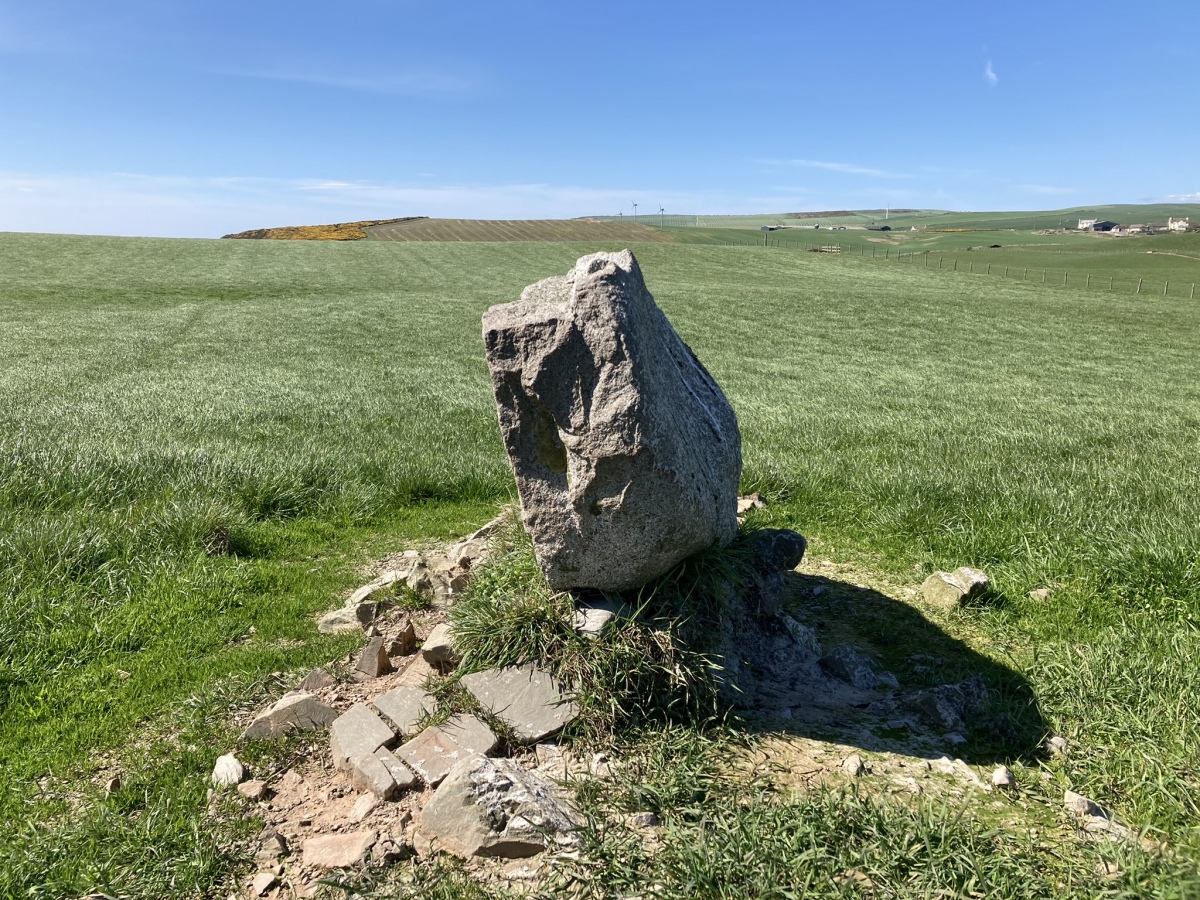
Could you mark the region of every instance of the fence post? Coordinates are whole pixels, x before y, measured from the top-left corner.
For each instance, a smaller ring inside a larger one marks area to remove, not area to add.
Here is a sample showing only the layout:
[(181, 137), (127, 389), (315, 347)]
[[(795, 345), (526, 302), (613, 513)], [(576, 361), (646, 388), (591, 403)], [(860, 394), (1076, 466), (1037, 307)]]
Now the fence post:
[(1004, 272), (1004, 278), (1007, 278), (1008, 276), (1009, 267), (1006, 264)]
[(1189, 299), (1194, 299), (1195, 287), (1195, 283), (1192, 283), (1191, 287), (1191, 291)]
[(973, 259), (970, 264), (970, 273), (973, 274)]
[(1086, 286), (1090, 288), (1090, 286), (1091, 274), (1089, 274), (1088, 273)]
[(954, 264), (953, 269), (956, 273), (957, 269), (957, 258), (954, 259)]
[(1164, 284), (1164, 290), (1163, 297), (1168, 296), (1169, 281), (1165, 281)]
[(872, 252), (872, 258), (875, 258), (876, 254), (876, 249), (873, 245)]
[(1042, 283), (1046, 283), (1046, 270), (1043, 270), (1043, 274)]
[(944, 256), (940, 257), (939, 258), (939, 269), (943, 268), (944, 262)]
[(987, 267), (987, 274), (989, 275), (991, 274), (991, 270), (992, 264), (989, 263)]
[(1109, 288), (1110, 292), (1112, 290), (1113, 282), (1113, 278), (1114, 277), (1110, 276), (1110, 281)]
[(1027, 280), (1028, 271), (1028, 267), (1025, 267), (1023, 275), (1023, 280)]
[(927, 268), (928, 264), (928, 259), (929, 251), (925, 251), (925, 265)]
[(1136, 293), (1140, 295), (1140, 291), (1142, 284), (1142, 280), (1144, 279), (1139, 278)]
[(885, 248), (885, 258), (886, 260), (889, 256), (890, 252), (890, 248)]
[(1066, 285), (1067, 283), (1067, 274), (1068, 273), (1064, 272), (1064, 277), (1063, 284)]

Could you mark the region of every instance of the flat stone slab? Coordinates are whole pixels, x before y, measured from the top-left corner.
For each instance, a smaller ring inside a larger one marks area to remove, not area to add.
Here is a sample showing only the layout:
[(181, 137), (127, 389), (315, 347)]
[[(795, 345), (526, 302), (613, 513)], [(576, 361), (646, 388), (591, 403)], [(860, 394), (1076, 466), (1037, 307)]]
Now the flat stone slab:
[(346, 767), (351, 785), (361, 793), (368, 793), (385, 800), (392, 800), (402, 791), (412, 787), (416, 782), (416, 776), (386, 748), (381, 747), (370, 754), (349, 756)]
[(293, 730), (311, 730), (328, 727), (339, 717), (337, 711), (312, 694), (304, 691), (296, 691), (286, 694), (271, 706), (259, 713), (243, 733), (244, 739), (255, 739), (272, 738)]
[(334, 721), (331, 728), (331, 750), (335, 767), (343, 771), (347, 769), (351, 758), (374, 755), (375, 751), (394, 740), (395, 734), (382, 719), (362, 703), (357, 703)]
[(436, 709), (436, 701), (422, 688), (411, 686), (400, 686), (381, 695), (372, 701), (373, 705), (391, 722), (402, 736), (410, 736), (418, 732), (418, 723), (422, 717), (429, 715)]
[(437, 786), (456, 764), (469, 757), (483, 757), (496, 746), (497, 738), (483, 722), (471, 715), (458, 714), (451, 717), (444, 724), (425, 729), (420, 735), (401, 746), (394, 752), (397, 757), (431, 786)]
[(463, 676), (460, 683), (474, 696), (481, 706), (509, 725), (520, 743), (533, 743), (557, 733), (580, 714), (578, 708), (569, 698), (563, 686), (548, 673), (532, 665), (488, 670)]
[(318, 624), (318, 632), (324, 634), (331, 634), (364, 629), (368, 627), (374, 620), (377, 614), (377, 605), (373, 602), (358, 602), (332, 611), (322, 616)]
[(363, 861), (376, 840), (376, 833), (372, 831), (362, 831), (353, 833), (329, 835), (311, 838), (303, 843), (303, 865), (319, 868), (343, 868), (357, 865)]
[(475, 856), (513, 858), (530, 857), (555, 846), (568, 846), (575, 841), (574, 830), (576, 826), (573, 813), (550, 782), (522, 768), (514, 760), (479, 758), (465, 760), (457, 764), (422, 811), (420, 825), (422, 834), (453, 854), (466, 858)]

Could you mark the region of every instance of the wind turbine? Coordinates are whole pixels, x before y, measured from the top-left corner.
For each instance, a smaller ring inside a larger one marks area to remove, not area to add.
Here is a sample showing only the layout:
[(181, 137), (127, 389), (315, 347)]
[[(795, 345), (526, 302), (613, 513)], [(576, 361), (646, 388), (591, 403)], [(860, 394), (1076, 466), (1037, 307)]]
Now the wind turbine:
[(664, 208), (660, 206), (659, 212), (660, 214), (660, 231), (664, 230), (663, 229), (663, 220)]
[(637, 204), (638, 203), (634, 202), (632, 204), (634, 217), (638, 216), (637, 215)]

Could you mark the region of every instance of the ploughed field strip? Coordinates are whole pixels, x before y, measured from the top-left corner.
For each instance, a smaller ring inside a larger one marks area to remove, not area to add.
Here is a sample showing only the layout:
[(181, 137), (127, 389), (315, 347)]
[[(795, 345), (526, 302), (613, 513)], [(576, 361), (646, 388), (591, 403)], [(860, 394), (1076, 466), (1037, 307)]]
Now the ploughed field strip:
[(365, 228), (368, 239), (407, 242), (500, 242), (533, 241), (565, 242), (572, 241), (674, 242), (671, 236), (647, 225), (580, 220), (483, 220), (461, 219), (415, 219)]

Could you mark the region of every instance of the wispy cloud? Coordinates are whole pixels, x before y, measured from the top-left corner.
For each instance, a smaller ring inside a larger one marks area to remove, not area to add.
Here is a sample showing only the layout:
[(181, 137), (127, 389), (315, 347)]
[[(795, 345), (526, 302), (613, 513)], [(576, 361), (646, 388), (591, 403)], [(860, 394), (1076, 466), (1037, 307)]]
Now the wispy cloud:
[(988, 85), (994, 88), (998, 85), (999, 79), (993, 68), (993, 63), (991, 59), (988, 59), (985, 66), (984, 73), (984, 79)]
[(1188, 194), (1184, 194), (1168, 195), (1151, 202), (1173, 203), (1200, 203), (1200, 191)]
[(1077, 193), (1076, 188), (1037, 184), (1022, 184), (1018, 186), (1024, 192), (1046, 195), (1067, 195)]
[(315, 72), (300, 72), (292, 70), (223, 70), (215, 73), (234, 77), (318, 86), (361, 92), (402, 95), (467, 93), (478, 88), (478, 82), (462, 76), (432, 69), (401, 72), (347, 72), (341, 73)]
[(907, 178), (912, 176), (849, 163), (811, 160), (805, 159), (778, 159), (776, 160), (762, 160), (769, 165), (784, 165), (811, 168), (851, 175), (861, 175), (879, 178)]

